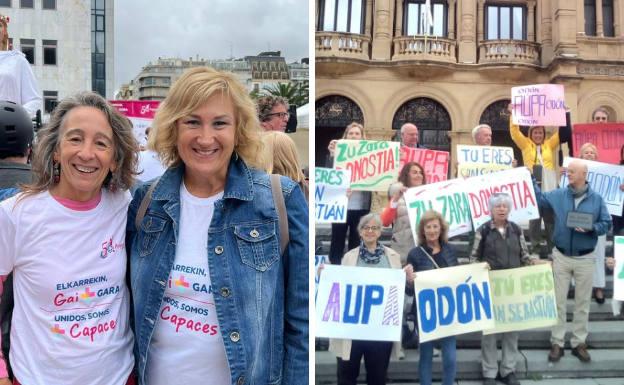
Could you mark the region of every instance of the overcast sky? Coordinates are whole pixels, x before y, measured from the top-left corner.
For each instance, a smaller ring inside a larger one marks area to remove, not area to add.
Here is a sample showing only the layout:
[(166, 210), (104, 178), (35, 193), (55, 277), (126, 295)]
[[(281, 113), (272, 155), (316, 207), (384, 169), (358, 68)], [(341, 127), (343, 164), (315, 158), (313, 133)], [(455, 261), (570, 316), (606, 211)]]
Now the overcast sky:
[(236, 58), (252, 55), (269, 50), (280, 50), (288, 63), (298, 61), (308, 56), (308, 1), (302, 0), (115, 0), (115, 89), (134, 78), (149, 61), (153, 62), (159, 57), (177, 57), (186, 58), (198, 56), (205, 59), (221, 59), (230, 57), (230, 53)]

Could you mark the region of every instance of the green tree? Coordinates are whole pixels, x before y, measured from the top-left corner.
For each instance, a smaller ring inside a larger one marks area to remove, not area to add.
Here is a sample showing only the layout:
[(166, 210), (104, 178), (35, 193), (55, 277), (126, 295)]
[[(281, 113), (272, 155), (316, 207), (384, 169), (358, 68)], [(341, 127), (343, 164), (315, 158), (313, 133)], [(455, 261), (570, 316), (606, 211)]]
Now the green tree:
[(279, 83), (268, 86), (263, 89), (263, 93), (270, 95), (283, 97), (287, 99), (289, 104), (299, 107), (308, 103), (309, 99), (309, 89), (308, 84), (300, 83), (292, 83)]

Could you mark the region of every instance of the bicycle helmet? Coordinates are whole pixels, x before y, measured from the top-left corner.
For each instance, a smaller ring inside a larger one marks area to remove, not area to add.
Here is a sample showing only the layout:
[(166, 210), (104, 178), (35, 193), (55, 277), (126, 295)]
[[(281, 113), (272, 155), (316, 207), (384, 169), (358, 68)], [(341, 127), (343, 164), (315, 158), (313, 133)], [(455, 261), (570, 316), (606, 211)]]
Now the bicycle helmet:
[(27, 150), (30, 146), (33, 140), (34, 133), (33, 124), (27, 111), (21, 106), (15, 103), (8, 101), (0, 101), (0, 154), (11, 154), (18, 155), (25, 154)]

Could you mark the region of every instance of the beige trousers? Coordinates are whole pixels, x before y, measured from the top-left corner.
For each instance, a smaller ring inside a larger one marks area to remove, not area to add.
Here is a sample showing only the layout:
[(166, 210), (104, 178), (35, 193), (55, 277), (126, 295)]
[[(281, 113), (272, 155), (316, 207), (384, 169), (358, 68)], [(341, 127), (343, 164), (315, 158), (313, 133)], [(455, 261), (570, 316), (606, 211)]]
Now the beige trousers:
[(566, 309), (567, 295), (569, 288), (571, 279), (574, 278), (575, 282), (574, 297), (574, 308), (572, 332), (570, 343), (573, 348), (582, 343), (585, 343), (588, 333), (589, 312), (592, 292), (593, 275), (595, 267), (595, 252), (579, 257), (569, 257), (562, 254), (555, 248), (553, 248), (553, 270), (558, 318), (558, 323), (552, 328), (551, 337), (551, 344), (556, 344), (563, 347), (566, 328)]

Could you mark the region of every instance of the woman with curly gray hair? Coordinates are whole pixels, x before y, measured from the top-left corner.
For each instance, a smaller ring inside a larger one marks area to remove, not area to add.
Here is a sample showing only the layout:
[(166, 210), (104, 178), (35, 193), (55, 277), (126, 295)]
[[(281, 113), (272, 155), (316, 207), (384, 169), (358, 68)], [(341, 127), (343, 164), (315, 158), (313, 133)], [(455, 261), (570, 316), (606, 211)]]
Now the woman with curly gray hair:
[(135, 363), (132, 353), (133, 336), (128, 322), (130, 300), (126, 282), (126, 256), (125, 241), (127, 210), (130, 202), (129, 186), (133, 183), (138, 149), (129, 121), (121, 115), (101, 96), (87, 91), (63, 100), (54, 111), (47, 127), (40, 131), (33, 158), (33, 183), (23, 186), (22, 192), (0, 204), (0, 276), (14, 272), (15, 304), (12, 323), (10, 359), (14, 377), (13, 384), (48, 384), (52, 383), (101, 385), (108, 384), (132, 384), (131, 374)]

